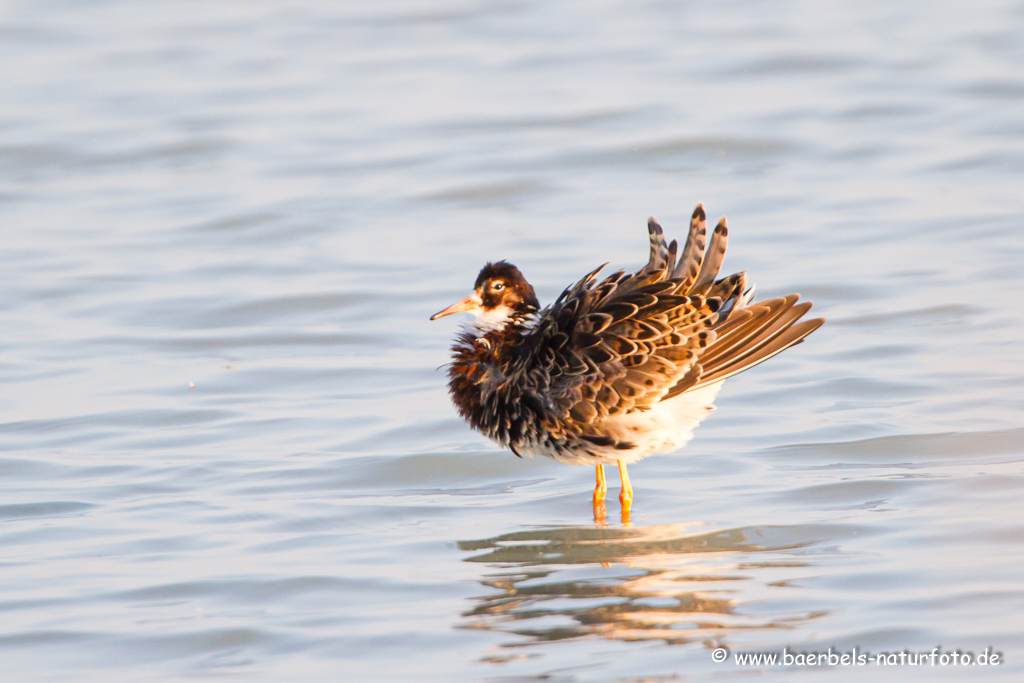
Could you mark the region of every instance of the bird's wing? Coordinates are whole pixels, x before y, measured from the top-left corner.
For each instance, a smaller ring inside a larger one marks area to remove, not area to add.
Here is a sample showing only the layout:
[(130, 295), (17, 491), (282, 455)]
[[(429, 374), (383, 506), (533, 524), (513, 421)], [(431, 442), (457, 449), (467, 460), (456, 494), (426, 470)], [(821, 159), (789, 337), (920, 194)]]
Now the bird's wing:
[(596, 269), (562, 293), (556, 302), (540, 313), (518, 368), (552, 417), (573, 422), (583, 430), (612, 416), (641, 410), (691, 389), (713, 383), (751, 367), (799, 341), (824, 321), (817, 320), (794, 325), (811, 304), (796, 305), (797, 295), (746, 306), (753, 294), (743, 273), (716, 280), (725, 252), (728, 230), (724, 219), (717, 225), (705, 249), (706, 223), (702, 204), (694, 211), (686, 244), (677, 260), (677, 242), (666, 243), (662, 229), (653, 218), (649, 220), (650, 252), (649, 262), (633, 275), (620, 271), (598, 282)]

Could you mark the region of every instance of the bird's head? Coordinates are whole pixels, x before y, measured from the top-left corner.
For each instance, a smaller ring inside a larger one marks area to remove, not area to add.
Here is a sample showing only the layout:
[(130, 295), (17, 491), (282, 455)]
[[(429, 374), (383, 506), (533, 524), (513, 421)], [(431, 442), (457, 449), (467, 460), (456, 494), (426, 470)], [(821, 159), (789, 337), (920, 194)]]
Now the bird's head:
[(516, 267), (504, 261), (489, 263), (478, 274), (473, 293), (432, 316), (431, 320), (461, 312), (469, 312), (475, 316), (475, 327), (483, 331), (488, 331), (501, 328), (515, 317), (522, 317), (537, 311), (539, 304), (533, 289)]

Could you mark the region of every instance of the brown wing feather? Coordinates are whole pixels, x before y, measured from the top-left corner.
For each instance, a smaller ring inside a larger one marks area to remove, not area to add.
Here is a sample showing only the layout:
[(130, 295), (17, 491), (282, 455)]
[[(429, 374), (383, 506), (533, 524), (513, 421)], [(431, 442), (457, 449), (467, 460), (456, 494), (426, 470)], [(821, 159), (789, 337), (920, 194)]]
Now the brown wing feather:
[(699, 202), (692, 215), (689, 233), (678, 263), (673, 270), (671, 277), (680, 281), (683, 288), (688, 289), (690, 284), (694, 281), (701, 266), (705, 245), (706, 216), (703, 204)]
[(702, 373), (700, 379), (689, 386), (676, 386), (668, 393), (667, 399), (684, 391), (715, 383), (757, 365), (787, 348), (801, 342), (805, 337), (823, 324), (823, 318), (795, 324), (811, 307), (810, 303), (795, 305), (800, 295), (792, 295), (783, 298), (770, 300), (738, 311), (716, 330), (717, 339), (700, 358)]
[(523, 366), (534, 384), (542, 388), (550, 410), (576, 423), (564, 427), (587, 433), (589, 426), (615, 415), (644, 410), (684, 392), (722, 380), (759, 363), (802, 340), (824, 321), (816, 320), (796, 324), (811, 304), (796, 305), (798, 295), (747, 305), (753, 293), (743, 272), (716, 280), (729, 238), (725, 218), (717, 224), (705, 251), (706, 219), (703, 205), (696, 206), (685, 245), (676, 262), (677, 242), (666, 244), (662, 228), (652, 217), (648, 224), (650, 247), (649, 262), (634, 274), (618, 271), (597, 283), (597, 269), (565, 291), (551, 307), (542, 311), (534, 332), (531, 351)]
[(690, 292), (705, 294), (714, 281), (720, 269), (724, 259), (728, 238), (728, 229), (726, 220), (723, 216), (713, 232), (700, 268)]
[(779, 331), (772, 337), (760, 343), (742, 358), (709, 372), (692, 388), (697, 388), (720, 381), (746, 370), (768, 359), (786, 349), (802, 342), (804, 338), (823, 324), (826, 320), (819, 318), (797, 324), (790, 322), (788, 326)]

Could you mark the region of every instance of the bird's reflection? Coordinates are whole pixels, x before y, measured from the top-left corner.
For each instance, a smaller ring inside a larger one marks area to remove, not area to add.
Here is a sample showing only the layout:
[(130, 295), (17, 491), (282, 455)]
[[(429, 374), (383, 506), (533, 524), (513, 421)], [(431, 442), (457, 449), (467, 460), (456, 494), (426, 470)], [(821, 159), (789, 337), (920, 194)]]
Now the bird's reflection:
[(788, 582), (807, 573), (808, 547), (829, 536), (823, 527), (747, 527), (703, 532), (691, 524), (619, 528), (583, 527), (545, 528), (504, 534), (491, 539), (459, 542), (460, 549), (475, 552), (466, 561), (488, 564), (496, 570), (480, 580), (490, 591), (473, 599), (476, 604), (463, 614), (465, 627), (505, 632), (519, 636), (505, 645), (509, 648), (596, 635), (622, 640), (658, 640), (670, 643), (705, 641), (709, 646), (719, 644), (730, 630), (791, 628), (825, 613), (798, 608), (770, 613), (750, 606), (756, 601), (782, 597)]

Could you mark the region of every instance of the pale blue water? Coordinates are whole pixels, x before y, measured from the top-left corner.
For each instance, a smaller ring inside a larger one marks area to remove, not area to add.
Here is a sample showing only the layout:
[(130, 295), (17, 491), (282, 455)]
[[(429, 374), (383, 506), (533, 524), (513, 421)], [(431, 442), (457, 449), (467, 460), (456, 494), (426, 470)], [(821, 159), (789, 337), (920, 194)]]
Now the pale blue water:
[[(128, 681), (173, 680), (318, 681), (1019, 680), (1024, 673), (1024, 303), (1024, 5), (1018, 2), (852, 3), (232, 2), (7, 2), (0, 14), (0, 681)], [(633, 526), (621, 525), (612, 487), (607, 528), (591, 521), (592, 470), (513, 457), (467, 429), (448, 402), (442, 366), (456, 323), (426, 318), (466, 293), (484, 261), (506, 258), (520, 266), (546, 302), (598, 263), (635, 268), (646, 260), (646, 218), (653, 214), (677, 237), (698, 200), (731, 223), (727, 271), (747, 269), (762, 298), (800, 291), (829, 322), (802, 345), (727, 383), (712, 414), (682, 453), (653, 456), (633, 467)], [(1006, 663), (995, 667), (748, 667), (711, 661), (714, 647), (742, 650), (1000, 651)]]

